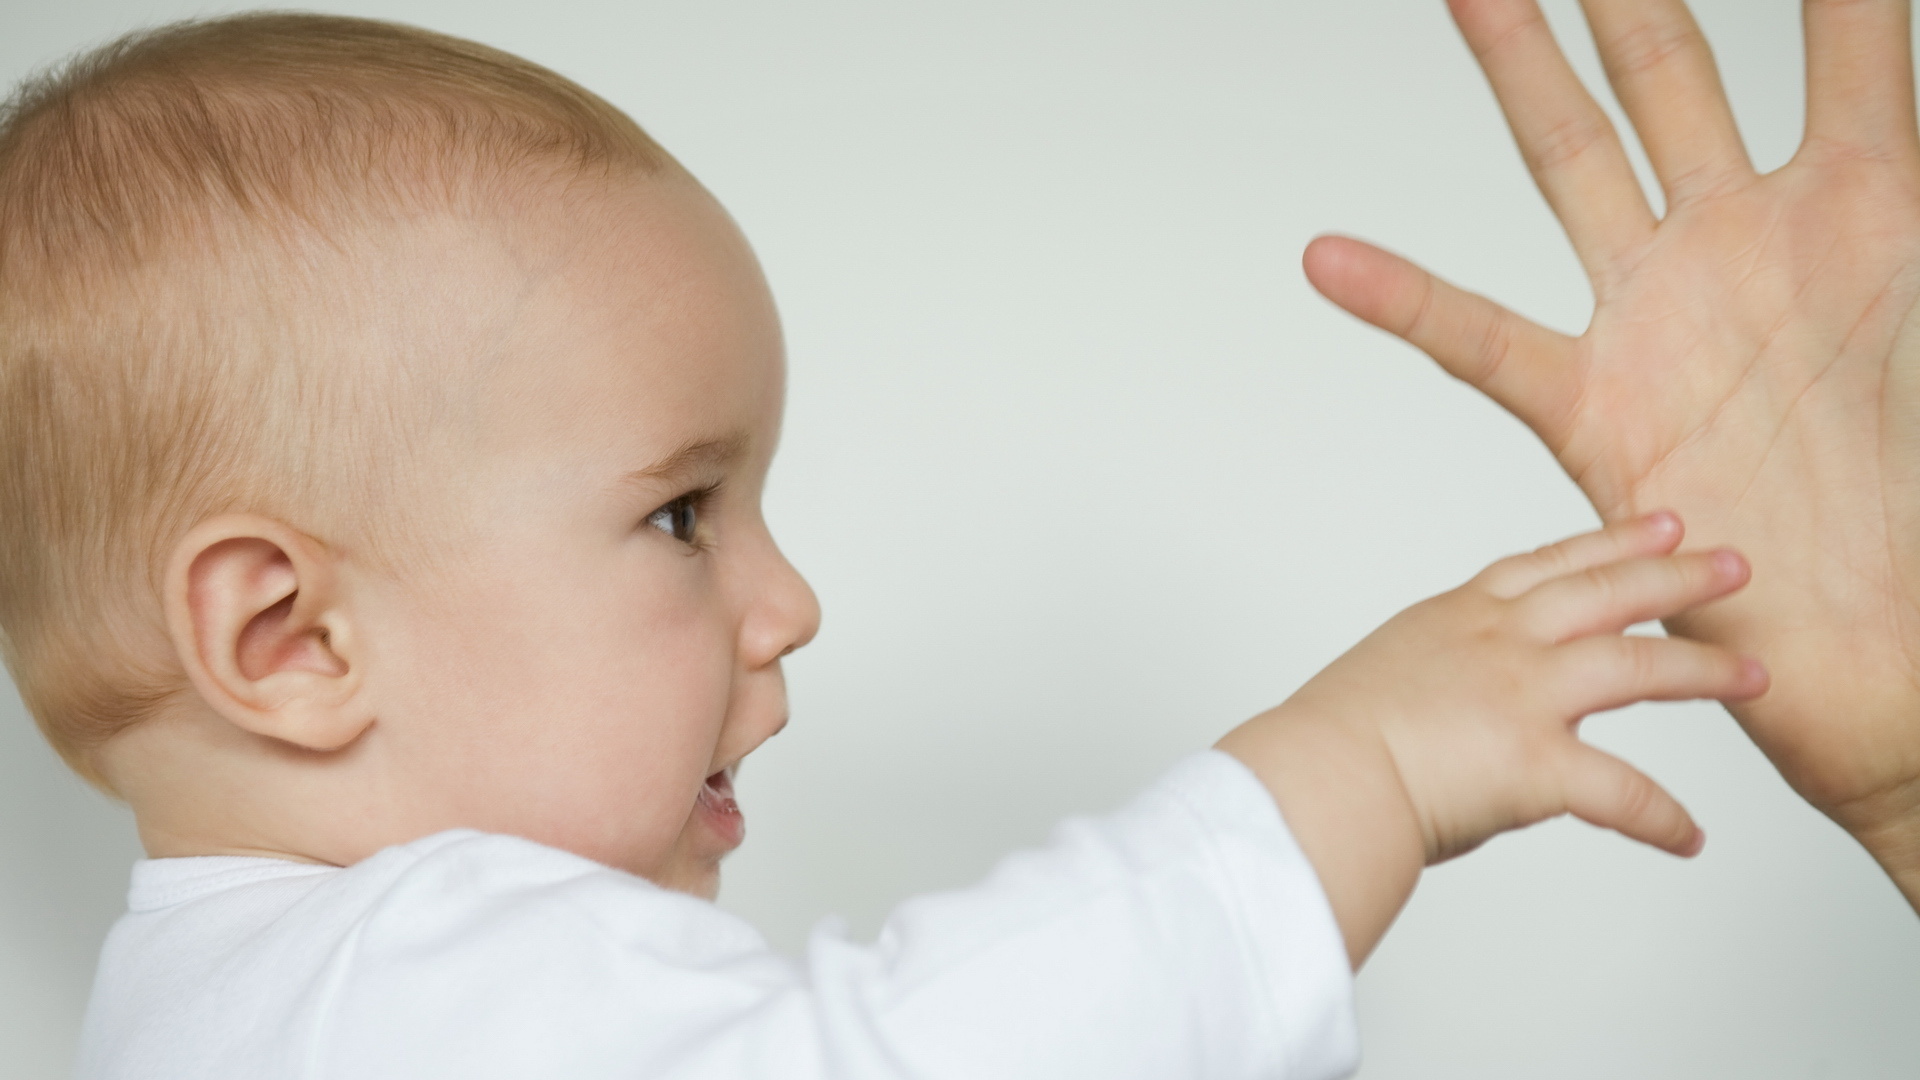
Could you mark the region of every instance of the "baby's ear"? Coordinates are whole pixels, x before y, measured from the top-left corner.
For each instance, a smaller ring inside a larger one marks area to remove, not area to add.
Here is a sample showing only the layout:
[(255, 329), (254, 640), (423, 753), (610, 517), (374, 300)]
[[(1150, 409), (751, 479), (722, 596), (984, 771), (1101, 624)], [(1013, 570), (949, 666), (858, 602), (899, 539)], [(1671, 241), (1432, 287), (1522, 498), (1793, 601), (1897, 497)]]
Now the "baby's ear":
[(177, 545), (164, 579), (167, 623), (181, 661), (196, 690), (218, 714), (244, 730), (316, 751), (334, 750), (353, 742), (374, 720), (365, 705), (351, 622), (341, 596), (335, 559), (323, 544), (281, 523), (253, 515), (228, 514), (199, 523)]

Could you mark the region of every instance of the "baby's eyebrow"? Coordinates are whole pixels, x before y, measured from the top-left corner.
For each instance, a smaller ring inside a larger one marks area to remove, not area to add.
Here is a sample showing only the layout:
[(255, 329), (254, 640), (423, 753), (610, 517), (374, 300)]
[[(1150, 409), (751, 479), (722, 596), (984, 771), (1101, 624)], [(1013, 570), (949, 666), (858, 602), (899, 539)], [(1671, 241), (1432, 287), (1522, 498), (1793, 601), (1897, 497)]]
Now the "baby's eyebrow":
[(710, 469), (727, 466), (745, 454), (750, 440), (745, 433), (736, 432), (719, 438), (692, 440), (683, 444), (654, 464), (623, 474), (616, 483), (619, 487), (636, 486), (647, 488), (671, 487)]

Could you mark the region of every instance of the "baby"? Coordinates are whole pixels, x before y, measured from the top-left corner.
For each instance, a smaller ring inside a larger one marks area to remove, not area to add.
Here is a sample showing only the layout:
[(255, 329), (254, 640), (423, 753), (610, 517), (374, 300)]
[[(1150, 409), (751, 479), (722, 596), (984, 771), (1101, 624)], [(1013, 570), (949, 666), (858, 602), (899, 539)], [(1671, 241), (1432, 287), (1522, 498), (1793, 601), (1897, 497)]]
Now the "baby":
[[(1575, 737), (1582, 716), (1646, 699), (1755, 700), (1770, 684), (1758, 661), (1718, 643), (1624, 635), (1651, 618), (1704, 619), (1749, 579), (1745, 560), (1726, 548), (1679, 554), (1680, 518), (1636, 511), (1597, 531), (1506, 560), (1394, 618), (1285, 701), (1181, 762), (1120, 811), (1066, 823), (1046, 848), (1009, 857), (977, 888), (908, 901), (869, 948), (821, 931), (797, 964), (713, 904), (721, 861), (744, 837), (733, 770), (788, 720), (780, 661), (817, 631), (816, 599), (773, 542), (758, 503), (780, 428), (784, 357), (774, 308), (751, 251), (718, 203), (622, 113), (553, 73), (489, 48), (393, 24), (315, 15), (256, 14), (178, 25), (124, 39), (26, 87), (0, 122), (0, 618), (9, 668), (44, 733), (74, 769), (133, 808), (147, 854), (104, 952), (80, 1050), (83, 1077), (1342, 1077), (1356, 1064), (1351, 978), (1429, 866), (1506, 831), (1567, 812), (1684, 857), (1704, 842), (1685, 810), (1647, 777)], [(1366, 255), (1322, 251), (1318, 276), (1360, 296)]]

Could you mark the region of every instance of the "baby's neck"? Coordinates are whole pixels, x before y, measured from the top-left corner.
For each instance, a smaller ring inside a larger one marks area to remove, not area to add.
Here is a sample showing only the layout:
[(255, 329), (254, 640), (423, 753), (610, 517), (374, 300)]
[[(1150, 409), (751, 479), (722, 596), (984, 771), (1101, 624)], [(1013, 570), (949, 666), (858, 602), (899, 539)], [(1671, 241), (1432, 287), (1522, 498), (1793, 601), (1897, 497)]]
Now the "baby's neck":
[[(265, 857), (319, 865), (348, 865), (358, 856), (344, 857), (339, 826), (360, 817), (338, 797), (350, 790), (356, 763), (346, 757), (333, 760), (249, 734), (210, 718), (156, 716), (120, 733), (100, 752), (101, 771), (133, 811), (142, 847), (149, 858), (205, 856)], [(336, 828), (325, 828), (321, 819), (332, 819)]]

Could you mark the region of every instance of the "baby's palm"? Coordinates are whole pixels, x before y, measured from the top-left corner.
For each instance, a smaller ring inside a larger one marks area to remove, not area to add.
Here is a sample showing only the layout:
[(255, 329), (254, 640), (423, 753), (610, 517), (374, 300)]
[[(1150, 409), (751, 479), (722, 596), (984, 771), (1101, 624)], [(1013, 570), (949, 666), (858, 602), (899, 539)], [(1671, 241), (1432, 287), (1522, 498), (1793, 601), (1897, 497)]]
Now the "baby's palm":
[(1735, 545), (1754, 563), (1754, 582), (1741, 594), (1668, 624), (1671, 630), (1762, 657), (1775, 676), (1772, 692), (1733, 711), (1798, 791), (1861, 836), (1920, 821), (1920, 142), (1915, 129), (1905, 0), (1809, 1), (1809, 139), (1792, 165), (1762, 178), (1747, 163), (1703, 43), (1679, 0), (1588, 0), (1586, 6), (1614, 83), (1667, 189), (1670, 213), (1656, 222), (1609, 126), (1565, 64), (1530, 0), (1454, 0), (1455, 14), (1494, 84), (1529, 162), (1589, 269), (1598, 302), (1591, 327), (1577, 340), (1545, 330), (1354, 241), (1322, 241), (1309, 253), (1309, 273), (1334, 301), (1415, 343), (1529, 423), (1609, 523), (1660, 507), (1675, 507), (1689, 523), (1692, 545)]

